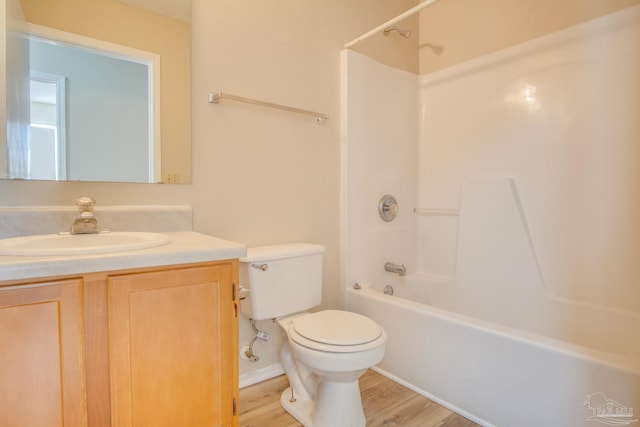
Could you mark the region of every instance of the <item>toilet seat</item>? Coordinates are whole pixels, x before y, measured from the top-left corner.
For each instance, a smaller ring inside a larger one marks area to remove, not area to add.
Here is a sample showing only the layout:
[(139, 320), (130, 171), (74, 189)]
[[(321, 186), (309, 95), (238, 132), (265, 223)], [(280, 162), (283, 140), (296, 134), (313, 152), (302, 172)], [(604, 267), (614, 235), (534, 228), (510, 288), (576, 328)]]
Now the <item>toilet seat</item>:
[(297, 317), (292, 320), (288, 329), (289, 338), (297, 344), (316, 350), (330, 352), (348, 353), (368, 350), (381, 345), (379, 338), (383, 336), (383, 330), (378, 324), (366, 317), (356, 313), (338, 310), (326, 310)]

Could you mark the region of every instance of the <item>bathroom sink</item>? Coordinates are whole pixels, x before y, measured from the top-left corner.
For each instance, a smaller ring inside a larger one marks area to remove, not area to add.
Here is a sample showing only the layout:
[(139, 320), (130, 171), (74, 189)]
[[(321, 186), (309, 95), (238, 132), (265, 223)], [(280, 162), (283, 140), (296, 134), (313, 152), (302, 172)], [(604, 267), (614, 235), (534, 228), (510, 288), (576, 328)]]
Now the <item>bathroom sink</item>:
[(156, 247), (169, 243), (172, 239), (165, 234), (144, 232), (108, 232), (96, 234), (56, 234), (38, 235), (4, 239), (0, 239), (0, 255), (9, 256), (44, 256), (67, 255), (84, 255), (108, 253)]

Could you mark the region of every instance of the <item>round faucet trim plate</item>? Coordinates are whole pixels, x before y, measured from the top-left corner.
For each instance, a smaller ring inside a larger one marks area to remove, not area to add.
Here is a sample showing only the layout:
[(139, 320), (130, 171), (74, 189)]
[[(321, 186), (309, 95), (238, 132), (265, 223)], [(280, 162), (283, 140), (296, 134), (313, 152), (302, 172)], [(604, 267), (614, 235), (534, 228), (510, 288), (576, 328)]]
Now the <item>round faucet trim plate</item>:
[(380, 217), (383, 221), (388, 222), (392, 221), (397, 215), (399, 211), (399, 207), (397, 201), (394, 196), (388, 194), (381, 197), (378, 206), (378, 210)]

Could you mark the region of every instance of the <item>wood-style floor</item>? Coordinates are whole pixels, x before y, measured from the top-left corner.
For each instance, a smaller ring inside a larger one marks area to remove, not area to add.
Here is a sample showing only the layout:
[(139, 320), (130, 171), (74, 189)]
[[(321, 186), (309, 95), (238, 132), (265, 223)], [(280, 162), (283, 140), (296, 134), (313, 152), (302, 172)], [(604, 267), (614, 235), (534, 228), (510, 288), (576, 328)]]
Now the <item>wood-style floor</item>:
[[(391, 427), (395, 426), (410, 427), (479, 427), (478, 425), (465, 418), (406, 388), (369, 369), (360, 380), (361, 395), (368, 427)], [(283, 390), (288, 387), (288, 379), (284, 375), (241, 389), (240, 394), (240, 427), (298, 427), (302, 426), (294, 418), (282, 409), (279, 402), (280, 396)]]

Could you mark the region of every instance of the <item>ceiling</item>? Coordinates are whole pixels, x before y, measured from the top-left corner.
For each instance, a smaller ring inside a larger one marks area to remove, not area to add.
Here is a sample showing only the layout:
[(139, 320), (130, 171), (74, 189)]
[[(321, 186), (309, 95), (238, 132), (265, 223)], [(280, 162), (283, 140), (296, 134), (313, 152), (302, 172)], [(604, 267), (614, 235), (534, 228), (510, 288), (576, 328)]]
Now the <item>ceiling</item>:
[(124, 4), (143, 9), (165, 16), (171, 17), (186, 22), (190, 22), (191, 18), (191, 0), (115, 0)]

